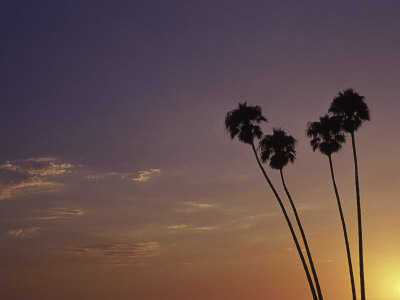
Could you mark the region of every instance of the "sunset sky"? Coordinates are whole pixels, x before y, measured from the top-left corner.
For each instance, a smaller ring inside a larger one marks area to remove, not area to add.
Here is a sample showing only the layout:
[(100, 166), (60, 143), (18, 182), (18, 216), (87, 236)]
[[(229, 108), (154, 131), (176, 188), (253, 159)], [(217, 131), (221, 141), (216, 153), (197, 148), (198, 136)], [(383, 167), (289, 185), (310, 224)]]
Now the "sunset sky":
[[(0, 299), (59, 300), (81, 299), (198, 300), (312, 300), (302, 266), (287, 226), (277, 203), (262, 176), (249, 146), (229, 138), (224, 129), (224, 115), (240, 102), (261, 106), (268, 121), (262, 128), (266, 134), (279, 126), (298, 139), (298, 150), (296, 162), (284, 169), (286, 180), (302, 219), (326, 300), (352, 299), (344, 241), (326, 156), (313, 152), (305, 133), (307, 123), (326, 113), (333, 98), (341, 90), (351, 87), (364, 96), (371, 111), (371, 121), (364, 124), (356, 134), (364, 228), (366, 292), (368, 300), (400, 300), (400, 171), (399, 139), (400, 77), (400, 1), (217, 1), (20, 1), (0, 0), (0, 80), (1, 84), (0, 135)], [(358, 276), (358, 262), (353, 158), (350, 140), (333, 160), (349, 232), (356, 280)], [(266, 169), (284, 199), (278, 171)]]

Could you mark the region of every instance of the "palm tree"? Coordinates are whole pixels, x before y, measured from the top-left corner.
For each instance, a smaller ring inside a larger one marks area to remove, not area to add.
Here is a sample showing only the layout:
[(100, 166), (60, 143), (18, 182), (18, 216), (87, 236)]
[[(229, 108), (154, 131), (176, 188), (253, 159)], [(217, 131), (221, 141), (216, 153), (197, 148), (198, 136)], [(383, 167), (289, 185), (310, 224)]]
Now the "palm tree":
[(295, 216), (305, 247), (308, 258), (315, 283), (319, 299), (323, 299), (321, 290), (317, 274), (314, 265), (304, 230), (299, 217), (297, 210), (284, 180), (283, 169), (289, 162), (293, 163), (296, 156), (296, 151), (295, 149), (297, 142), (295, 138), (286, 134), (286, 132), (281, 129), (273, 129), (273, 134), (264, 136), (259, 145), (261, 152), (261, 160), (265, 163), (269, 160), (269, 164), (272, 169), (279, 170), (283, 186)]
[(261, 163), (256, 149), (254, 145), (254, 140), (261, 138), (262, 134), (261, 128), (259, 126), (261, 122), (267, 122), (267, 119), (262, 114), (261, 106), (247, 106), (247, 102), (244, 103), (239, 103), (238, 108), (228, 112), (225, 118), (225, 127), (232, 140), (237, 136), (240, 141), (250, 145), (251, 145), (254, 154), (258, 165), (275, 196), (279, 204), (289, 228), (304, 269), (310, 288), (314, 300), (318, 300), (314, 285), (311, 278), (308, 268), (292, 225), (285, 208), (280, 198)]
[(320, 117), (319, 122), (308, 122), (306, 133), (308, 137), (312, 138), (310, 143), (314, 152), (317, 148), (321, 153), (328, 156), (332, 180), (338, 206), (345, 242), (351, 284), (353, 300), (356, 300), (356, 294), (354, 278), (351, 255), (346, 226), (339, 194), (335, 180), (332, 159), (332, 154), (337, 152), (341, 149), (342, 145), (345, 141), (345, 137), (341, 125), (341, 121), (338, 117), (325, 115), (324, 117)]
[(328, 111), (342, 119), (342, 127), (344, 131), (350, 134), (352, 143), (355, 171), (355, 184), (356, 190), (357, 212), (358, 226), (359, 248), (360, 285), (361, 289), (361, 300), (365, 300), (365, 286), (364, 273), (363, 250), (362, 227), (361, 208), (358, 173), (358, 168), (356, 150), (354, 133), (361, 126), (364, 121), (370, 121), (370, 113), (367, 105), (365, 102), (365, 97), (360, 95), (352, 89), (347, 89), (339, 93), (333, 100)]

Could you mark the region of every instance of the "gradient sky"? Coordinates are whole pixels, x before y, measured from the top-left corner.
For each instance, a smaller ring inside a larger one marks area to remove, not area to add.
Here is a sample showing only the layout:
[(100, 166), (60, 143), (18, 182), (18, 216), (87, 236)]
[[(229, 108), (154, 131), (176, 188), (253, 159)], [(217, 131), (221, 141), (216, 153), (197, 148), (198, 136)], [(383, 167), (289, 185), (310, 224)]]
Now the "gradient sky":
[[(327, 158), (312, 151), (304, 132), (308, 121), (314, 121), (326, 112), (333, 97), (342, 89), (352, 87), (366, 98), (373, 118), (356, 133), (360, 170), (361, 197), (364, 218), (367, 300), (400, 300), (400, 256), (399, 149), (400, 1), (50, 1), (0, 1), (0, 80), (1, 84), (0, 147), (0, 288), (3, 299), (119, 299), (212, 300), (311, 299), (304, 273), (288, 229), (271, 191), (267, 188), (249, 146), (228, 139), (223, 124), (226, 112), (245, 100), (251, 105), (261, 105), (269, 122), (263, 126), (265, 134), (280, 126), (299, 140), (297, 162), (285, 169), (287, 183), (299, 208), (326, 300), (351, 299), (344, 243)], [(358, 270), (353, 162), (348, 142), (342, 151), (333, 158), (353, 250), (354, 269)], [(267, 169), (279, 191), (283, 196), (277, 171)]]

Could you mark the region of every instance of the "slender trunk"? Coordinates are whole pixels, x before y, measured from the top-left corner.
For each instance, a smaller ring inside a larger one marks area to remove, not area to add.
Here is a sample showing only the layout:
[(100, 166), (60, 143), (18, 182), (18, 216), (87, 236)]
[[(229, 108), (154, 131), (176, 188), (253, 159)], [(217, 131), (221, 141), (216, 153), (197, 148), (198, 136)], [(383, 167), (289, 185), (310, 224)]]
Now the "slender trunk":
[(251, 144), (251, 145), (258, 164), (263, 174), (275, 196), (277, 200), (284, 215), (286, 221), (288, 225), (299, 255), (302, 262), (303, 267), (306, 274), (307, 278), (310, 288), (314, 300), (318, 300), (318, 299), (314, 286), (312, 279), (302, 252), (294, 230), (285, 208), (283, 204), (272, 183), (266, 173), (258, 157), (258, 155), (253, 142), (252, 144)]
[(345, 242), (349, 269), (350, 277), (352, 292), (353, 300), (356, 300), (356, 294), (354, 278), (350, 249), (347, 232), (345, 221), (343, 213), (340, 199), (338, 191), (335, 180), (333, 166), (331, 155), (328, 155), (329, 161), (332, 180), (335, 193), (337, 201), (339, 211), (342, 225)]
[(323, 298), (317, 274), (314, 265), (311, 254), (305, 234), (296, 208), (291, 196), (287, 188), (284, 178), (282, 169), (280, 169), (280, 173), (282, 181), (283, 186), (295, 216), (298, 226), (300, 230), (301, 234), (305, 247), (308, 258), (315, 283), (319, 299), (319, 300), (323, 300)]
[(359, 255), (360, 277), (361, 299), (362, 300), (366, 300), (365, 293), (364, 269), (363, 253), (363, 249), (362, 228), (361, 207), (360, 198), (359, 184), (358, 173), (357, 157), (356, 152), (354, 132), (351, 132), (352, 145), (354, 158), (355, 176), (356, 195), (357, 203), (358, 230), (359, 242)]

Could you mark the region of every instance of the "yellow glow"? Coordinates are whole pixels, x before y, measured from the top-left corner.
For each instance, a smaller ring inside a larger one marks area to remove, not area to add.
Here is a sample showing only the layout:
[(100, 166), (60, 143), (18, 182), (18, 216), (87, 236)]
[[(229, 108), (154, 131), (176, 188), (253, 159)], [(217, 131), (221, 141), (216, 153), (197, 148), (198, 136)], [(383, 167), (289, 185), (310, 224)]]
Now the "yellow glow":
[(398, 291), (400, 292), (400, 284), (398, 287)]

